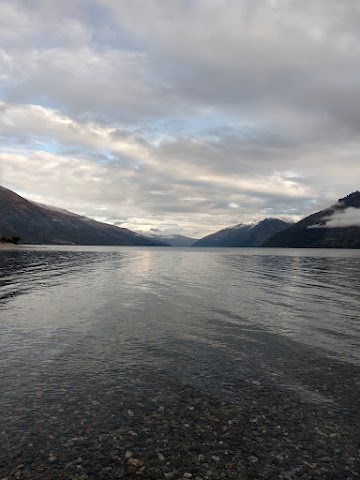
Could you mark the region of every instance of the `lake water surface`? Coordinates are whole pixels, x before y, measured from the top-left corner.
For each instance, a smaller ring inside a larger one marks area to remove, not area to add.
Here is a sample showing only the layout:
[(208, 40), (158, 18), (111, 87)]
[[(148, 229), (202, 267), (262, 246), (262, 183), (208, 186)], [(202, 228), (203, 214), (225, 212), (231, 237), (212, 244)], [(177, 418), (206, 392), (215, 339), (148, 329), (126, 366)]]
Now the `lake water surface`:
[[(298, 401), (324, 405), (334, 405), (351, 400), (352, 383), (359, 390), (359, 383), (354, 376), (360, 365), (360, 252), (347, 250), (139, 248), (131, 247), (34, 247), (0, 250), (0, 417), (13, 436), (27, 430), (25, 418), (40, 422), (43, 414), (55, 403), (61, 408), (71, 397), (76, 404), (95, 398), (95, 392), (106, 394), (109, 403), (119, 395), (135, 395), (137, 399), (160, 401), (152, 380), (156, 376), (162, 379), (162, 395), (166, 397), (168, 384), (176, 381), (180, 388), (189, 386), (221, 400), (237, 403), (251, 402), (248, 385), (266, 385), (294, 396)], [(344, 394), (345, 383), (349, 388), (350, 396)], [(327, 384), (321, 387), (326, 372)]]
[[(5, 376), (2, 385), (2, 401), (21, 391), (38, 388), (31, 378), (40, 371), (55, 368), (59, 358), (69, 358), (68, 362), (60, 367), (82, 371), (95, 377), (112, 368), (124, 370), (149, 366), (177, 370), (184, 376), (202, 373), (214, 377), (224, 375), (230, 365), (229, 376), (249, 369), (263, 375), (267, 372), (286, 374), (286, 358), (281, 359), (281, 348), (295, 343), (297, 348), (313, 347), (317, 355), (334, 357), (340, 361), (360, 365), (360, 252), (335, 250), (239, 249), (198, 249), (106, 247), (24, 247), (20, 249), (0, 251), (0, 316), (1, 320), (0, 367)], [(276, 372), (280, 362), (282, 372)]]

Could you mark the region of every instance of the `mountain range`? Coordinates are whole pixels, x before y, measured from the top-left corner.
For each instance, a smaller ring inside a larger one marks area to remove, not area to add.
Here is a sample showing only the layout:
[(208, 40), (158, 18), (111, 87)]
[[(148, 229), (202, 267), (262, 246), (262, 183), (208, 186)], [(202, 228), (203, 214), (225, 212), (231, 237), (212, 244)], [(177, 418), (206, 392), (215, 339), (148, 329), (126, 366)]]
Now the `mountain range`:
[(18, 235), (21, 239), (21, 243), (34, 244), (71, 244), (94, 245), (116, 245), (161, 246), (167, 245), (164, 241), (149, 238), (126, 229), (104, 223), (64, 210), (43, 205), (27, 200), (9, 189), (0, 186), (0, 236), (10, 238)]
[(275, 218), (267, 218), (257, 223), (245, 223), (223, 229), (212, 234), (208, 235), (197, 241), (192, 245), (197, 247), (258, 247), (275, 234), (288, 228), (291, 224), (291, 223)]
[(197, 239), (183, 235), (177, 234), (173, 234), (162, 232), (156, 229), (152, 229), (148, 232), (146, 234), (148, 237), (175, 247), (188, 247), (192, 246)]
[(341, 199), (335, 204), (296, 223), (291, 223), (275, 218), (267, 218), (257, 223), (245, 223), (223, 229), (198, 240), (181, 235), (166, 235), (155, 230), (148, 236), (133, 232), (127, 229), (104, 223), (64, 210), (40, 204), (27, 200), (9, 189), (0, 186), (0, 238), (20, 237), (21, 243), (36, 244), (126, 245), (151, 246), (236, 247), (269, 247), (360, 248), (360, 192), (356, 191)]
[(337, 203), (321, 211), (307, 217), (291, 226), (287, 229), (276, 234), (264, 242), (263, 246), (267, 247), (330, 248), (360, 248), (360, 192), (356, 191), (343, 198), (339, 199)]

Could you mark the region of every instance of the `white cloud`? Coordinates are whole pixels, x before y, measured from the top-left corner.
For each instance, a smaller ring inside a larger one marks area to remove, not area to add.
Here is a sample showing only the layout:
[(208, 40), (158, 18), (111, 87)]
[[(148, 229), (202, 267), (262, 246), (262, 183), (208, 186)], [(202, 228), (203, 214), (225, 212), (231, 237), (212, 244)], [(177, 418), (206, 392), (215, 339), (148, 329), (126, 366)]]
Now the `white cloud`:
[(324, 218), (325, 224), (321, 227), (330, 228), (353, 227), (360, 227), (360, 208), (349, 207), (343, 210), (336, 210), (333, 214), (329, 216)]
[(3, 0), (0, 4), (0, 179), (3, 184), (39, 200), (132, 227), (174, 225), (190, 234), (196, 235), (239, 222), (271, 216), (304, 215), (331, 204), (339, 197), (359, 188), (360, 166), (358, 162), (360, 115), (355, 99), (359, 97), (360, 9), (357, 1), (322, 0), (314, 2), (231, 0), (224, 2), (220, 0), (171, 1), (65, 0), (60, 3), (54, 0)]

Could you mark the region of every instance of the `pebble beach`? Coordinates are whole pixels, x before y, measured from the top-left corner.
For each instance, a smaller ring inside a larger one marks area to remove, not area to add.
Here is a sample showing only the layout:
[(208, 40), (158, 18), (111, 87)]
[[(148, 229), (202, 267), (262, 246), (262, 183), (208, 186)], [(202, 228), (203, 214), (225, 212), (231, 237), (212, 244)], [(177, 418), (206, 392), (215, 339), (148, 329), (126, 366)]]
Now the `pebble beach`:
[[(212, 395), (190, 385), (185, 385), (161, 372), (134, 371), (105, 387), (100, 384), (86, 390), (74, 387), (72, 392), (53, 391), (50, 384), (45, 385), (42, 398), (28, 398), (29, 403), (9, 406), (12, 415), (2, 415), (0, 471), (2, 479), (115, 479), (119, 478), (174, 479), (192, 478), (197, 480), (220, 479), (359, 479), (360, 466), (358, 426), (359, 422), (359, 410), (355, 400), (359, 393), (359, 377), (355, 377), (353, 384), (343, 389), (352, 368), (344, 365), (341, 373), (325, 362), (316, 373), (318, 379), (320, 373), (324, 381), (318, 390), (333, 399), (333, 403), (300, 400), (295, 394), (262, 383), (261, 379), (246, 378), (231, 386), (242, 396), (240, 401), (221, 401), (222, 390)], [(333, 384), (334, 373), (344, 375)]]

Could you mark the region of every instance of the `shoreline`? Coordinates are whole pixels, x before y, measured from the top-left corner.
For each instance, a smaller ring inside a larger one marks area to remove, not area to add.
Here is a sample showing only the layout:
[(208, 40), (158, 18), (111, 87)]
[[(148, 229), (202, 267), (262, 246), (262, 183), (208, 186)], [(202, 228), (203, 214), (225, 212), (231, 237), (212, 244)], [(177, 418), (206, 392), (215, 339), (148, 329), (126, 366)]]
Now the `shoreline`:
[(9, 243), (0, 243), (0, 249), (10, 249), (17, 248), (20, 246), (15, 244)]

